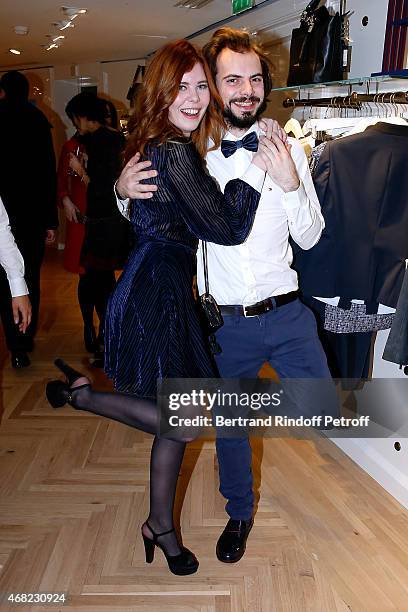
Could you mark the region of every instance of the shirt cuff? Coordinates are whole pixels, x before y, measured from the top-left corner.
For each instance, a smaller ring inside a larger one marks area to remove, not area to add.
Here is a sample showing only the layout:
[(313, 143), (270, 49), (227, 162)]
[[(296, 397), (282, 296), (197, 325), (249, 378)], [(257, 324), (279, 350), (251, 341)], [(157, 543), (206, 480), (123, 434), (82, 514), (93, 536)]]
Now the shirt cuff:
[(118, 201), (125, 203), (127, 203), (129, 202), (129, 198), (122, 199), (117, 189), (117, 184), (118, 180), (117, 180), (114, 185), (114, 192), (116, 197)]
[(116, 185), (117, 181), (116, 180), (114, 187), (114, 192), (117, 204), (117, 206), (120, 212), (123, 216), (129, 220), (129, 204), (130, 200), (129, 198), (125, 199), (121, 199), (121, 198), (117, 190)]
[(242, 181), (246, 182), (248, 184), (261, 194), (263, 186), (265, 179), (266, 173), (255, 165), (256, 164), (251, 164), (244, 174), (240, 177)]
[(10, 290), (12, 297), (16, 297), (24, 295), (28, 295), (28, 289), (25, 281), (24, 278), (16, 278), (14, 279), (8, 279), (10, 287)]
[(289, 210), (301, 207), (303, 204), (307, 203), (308, 198), (302, 181), (301, 180), (298, 189), (294, 191), (287, 192), (283, 192), (281, 198), (282, 196), (282, 202), (285, 208)]

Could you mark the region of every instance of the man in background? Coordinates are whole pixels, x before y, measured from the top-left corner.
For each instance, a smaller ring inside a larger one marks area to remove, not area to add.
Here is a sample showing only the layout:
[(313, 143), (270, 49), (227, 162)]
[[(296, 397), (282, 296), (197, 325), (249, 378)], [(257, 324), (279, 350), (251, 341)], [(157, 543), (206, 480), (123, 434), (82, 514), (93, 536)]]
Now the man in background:
[(27, 352), (33, 349), (38, 320), (40, 297), (40, 270), (44, 255), (45, 243), (54, 242), (58, 219), (56, 201), (56, 173), (55, 158), (51, 135), (51, 126), (43, 113), (28, 101), (29, 83), (25, 76), (17, 71), (9, 71), (2, 76), (0, 82), (0, 195), (9, 218), (11, 230), (25, 263), (25, 277), (32, 304), (32, 320), (24, 334), (15, 323), (12, 306), (12, 297), (5, 272), (0, 268), (0, 315), (3, 324), (7, 346), (11, 353), (12, 367), (21, 368), (31, 365)]

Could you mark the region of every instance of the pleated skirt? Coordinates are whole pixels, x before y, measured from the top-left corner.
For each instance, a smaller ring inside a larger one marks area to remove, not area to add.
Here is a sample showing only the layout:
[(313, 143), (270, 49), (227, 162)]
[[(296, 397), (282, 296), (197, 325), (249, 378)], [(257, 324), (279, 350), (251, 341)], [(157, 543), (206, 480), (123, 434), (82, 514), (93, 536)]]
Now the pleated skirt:
[(198, 308), (193, 295), (192, 282), (195, 271), (195, 253), (191, 248), (175, 243), (152, 241), (137, 246), (132, 252), (110, 300), (106, 317), (105, 340), (105, 373), (113, 379), (116, 390), (144, 397), (156, 397), (157, 381), (167, 378), (189, 378), (216, 377), (216, 372), (208, 346), (208, 341), (201, 328), (198, 315)]

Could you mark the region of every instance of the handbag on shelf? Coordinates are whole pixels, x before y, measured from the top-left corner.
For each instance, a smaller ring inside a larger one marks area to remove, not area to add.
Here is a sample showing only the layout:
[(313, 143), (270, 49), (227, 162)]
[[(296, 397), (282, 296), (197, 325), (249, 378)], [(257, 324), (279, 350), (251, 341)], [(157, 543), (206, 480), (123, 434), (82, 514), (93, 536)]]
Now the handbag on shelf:
[(141, 65), (138, 65), (134, 75), (132, 83), (129, 89), (127, 94), (126, 99), (130, 101), (131, 108), (133, 109), (136, 96), (140, 87), (143, 82), (145, 71), (145, 66)]
[(213, 354), (218, 354), (222, 351), (216, 340), (214, 333), (223, 326), (224, 323), (221, 311), (214, 297), (209, 292), (208, 269), (207, 246), (206, 241), (202, 241), (202, 253), (204, 276), (205, 292), (201, 295), (199, 299), (202, 323), (209, 337), (210, 349)]
[(332, 15), (324, 5), (319, 7), (321, 0), (311, 0), (300, 16), (300, 27), (293, 29), (292, 33), (290, 51), (290, 64), (287, 85), (292, 86), (343, 80), (343, 52), (344, 48), (343, 35), (344, 22), (348, 14), (343, 12), (343, 2), (341, 2), (340, 11)]

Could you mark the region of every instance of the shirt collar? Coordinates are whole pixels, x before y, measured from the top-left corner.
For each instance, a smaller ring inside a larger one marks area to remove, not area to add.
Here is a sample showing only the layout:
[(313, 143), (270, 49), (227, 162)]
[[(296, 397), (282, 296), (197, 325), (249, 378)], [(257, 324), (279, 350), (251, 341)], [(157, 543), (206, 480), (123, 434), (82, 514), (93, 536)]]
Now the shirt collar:
[(226, 140), (235, 141), (242, 140), (244, 137), (252, 132), (254, 132), (259, 136), (262, 132), (259, 126), (258, 122), (255, 122), (245, 133), (237, 137), (230, 132), (229, 131), (224, 135), (223, 139)]

